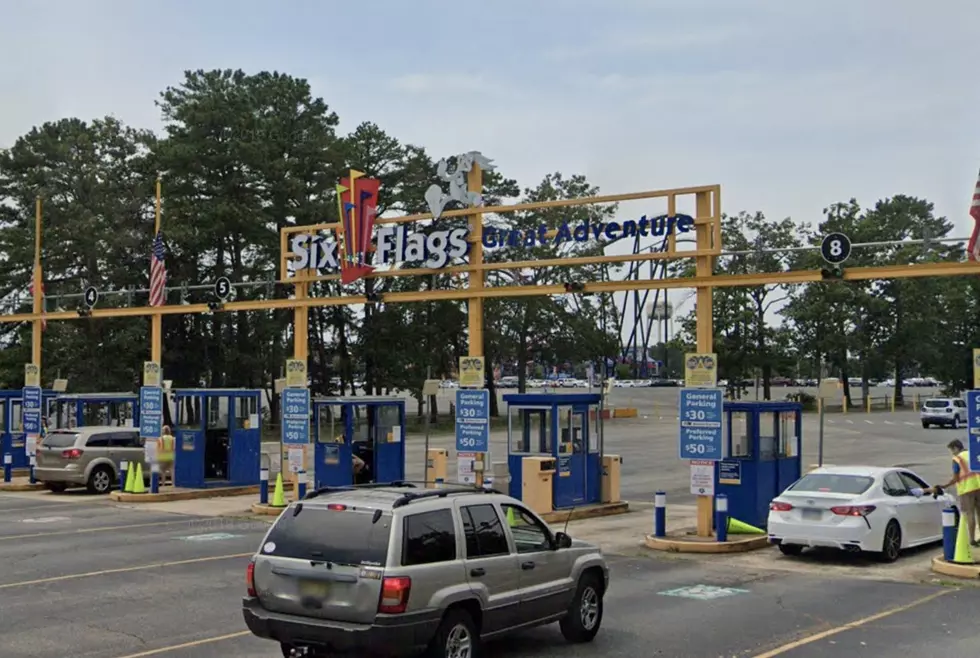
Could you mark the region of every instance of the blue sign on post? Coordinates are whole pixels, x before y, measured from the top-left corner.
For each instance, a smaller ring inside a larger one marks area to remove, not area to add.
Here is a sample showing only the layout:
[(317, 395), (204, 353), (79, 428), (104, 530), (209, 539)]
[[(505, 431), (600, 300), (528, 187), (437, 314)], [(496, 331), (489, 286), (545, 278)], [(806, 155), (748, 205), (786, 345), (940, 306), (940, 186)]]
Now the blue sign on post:
[(163, 392), (160, 387), (150, 386), (145, 386), (140, 388), (140, 436), (146, 439), (159, 439), (162, 433), (163, 417)]
[(681, 459), (692, 459), (718, 461), (724, 457), (723, 426), (723, 389), (709, 389), (683, 388), (680, 392), (680, 419), (679, 452)]
[(980, 471), (980, 391), (968, 391), (966, 395), (966, 402), (968, 410), (967, 424), (969, 457), (970, 461), (969, 468), (972, 471)]
[(489, 421), (489, 391), (485, 389), (457, 389), (456, 396), (455, 426), (456, 430), (456, 452), (489, 452), (489, 438), (490, 434)]
[(22, 397), (23, 395), (23, 428), (26, 435), (40, 435), (41, 431), (41, 420), (42, 392), (40, 387), (34, 386), (23, 387)]
[(305, 388), (285, 388), (282, 392), (282, 428), (281, 433), (282, 443), (286, 445), (301, 445), (308, 444), (310, 440), (310, 391)]

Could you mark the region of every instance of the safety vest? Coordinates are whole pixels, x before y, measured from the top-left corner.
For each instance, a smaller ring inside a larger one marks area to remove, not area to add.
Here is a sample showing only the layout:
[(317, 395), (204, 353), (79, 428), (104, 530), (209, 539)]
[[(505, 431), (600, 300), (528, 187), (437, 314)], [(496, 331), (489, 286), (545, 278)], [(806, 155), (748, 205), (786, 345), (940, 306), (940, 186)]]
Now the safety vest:
[(160, 439), (158, 450), (158, 461), (161, 463), (168, 463), (174, 461), (174, 444), (175, 438), (171, 435), (163, 435)]
[(972, 472), (969, 467), (969, 452), (963, 451), (953, 458), (953, 462), (959, 466), (959, 472), (957, 478), (957, 495), (961, 496), (975, 491), (980, 490), (980, 473)]

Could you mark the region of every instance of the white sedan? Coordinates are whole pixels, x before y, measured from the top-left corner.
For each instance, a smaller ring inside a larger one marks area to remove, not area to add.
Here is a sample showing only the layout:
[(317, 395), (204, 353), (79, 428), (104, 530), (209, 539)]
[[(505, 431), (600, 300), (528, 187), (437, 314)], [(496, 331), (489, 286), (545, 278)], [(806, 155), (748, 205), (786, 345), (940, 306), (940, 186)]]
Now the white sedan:
[(942, 510), (953, 503), (951, 496), (923, 494), (921, 490), (928, 487), (924, 480), (908, 469), (896, 468), (828, 466), (816, 469), (805, 475), (771, 502), (768, 523), (769, 538), (785, 555), (798, 555), (807, 547), (832, 547), (855, 553), (865, 551), (879, 554), (886, 561), (895, 561), (903, 549), (939, 541), (942, 537)]

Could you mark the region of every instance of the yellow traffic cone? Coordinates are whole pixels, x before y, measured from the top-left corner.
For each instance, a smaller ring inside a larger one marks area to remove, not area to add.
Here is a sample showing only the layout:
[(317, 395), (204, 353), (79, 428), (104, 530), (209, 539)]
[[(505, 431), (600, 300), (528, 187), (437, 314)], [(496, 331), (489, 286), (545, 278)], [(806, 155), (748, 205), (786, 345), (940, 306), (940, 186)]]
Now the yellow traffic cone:
[(132, 493), (137, 494), (142, 494), (146, 493), (143, 476), (142, 468), (142, 464), (138, 462), (136, 469), (136, 473), (134, 477), (133, 489)]
[(126, 481), (124, 488), (124, 493), (133, 493), (135, 474), (135, 468), (131, 462), (127, 471)]
[(960, 514), (960, 521), (957, 533), (953, 562), (960, 564), (972, 564), (975, 562), (973, 558), (969, 539), (968, 522), (965, 514)]
[(273, 498), (271, 506), (276, 507), (286, 507), (286, 502), (284, 496), (284, 486), (281, 472), (278, 473), (275, 485)]
[(513, 508), (509, 507), (508, 506), (506, 515), (507, 521), (509, 527), (513, 527), (517, 526)]
[(766, 534), (766, 531), (746, 523), (740, 521), (734, 518), (730, 517), (728, 519), (728, 528), (727, 530), (729, 534)]

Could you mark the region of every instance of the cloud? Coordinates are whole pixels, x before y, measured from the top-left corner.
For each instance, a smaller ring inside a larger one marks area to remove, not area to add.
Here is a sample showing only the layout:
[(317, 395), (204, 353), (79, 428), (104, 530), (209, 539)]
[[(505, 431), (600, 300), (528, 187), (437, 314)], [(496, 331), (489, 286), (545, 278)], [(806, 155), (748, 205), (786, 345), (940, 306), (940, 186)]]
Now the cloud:
[(715, 48), (735, 43), (753, 33), (753, 29), (743, 25), (720, 25), (703, 28), (669, 31), (648, 27), (638, 31), (634, 28), (618, 29), (606, 31), (598, 37), (575, 46), (560, 46), (549, 48), (544, 51), (544, 59), (555, 62), (571, 62), (577, 60), (614, 56), (637, 56), (693, 49)]
[(389, 81), (390, 87), (396, 90), (412, 94), (429, 94), (436, 93), (441, 94), (487, 92), (491, 91), (496, 87), (484, 75), (436, 73), (414, 73), (398, 76)]

